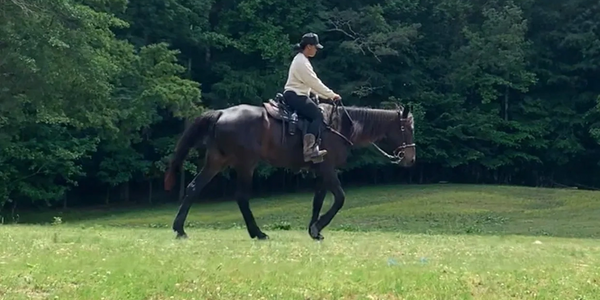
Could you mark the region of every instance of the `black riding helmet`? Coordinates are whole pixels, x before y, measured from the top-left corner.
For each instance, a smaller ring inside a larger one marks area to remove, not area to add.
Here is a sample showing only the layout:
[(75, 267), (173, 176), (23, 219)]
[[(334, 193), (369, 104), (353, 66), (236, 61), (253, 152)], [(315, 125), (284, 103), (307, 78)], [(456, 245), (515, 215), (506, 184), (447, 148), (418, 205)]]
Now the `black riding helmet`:
[(303, 35), (299, 44), (300, 45), (314, 45), (319, 49), (323, 49), (323, 46), (320, 44), (318, 35), (314, 33), (307, 33)]

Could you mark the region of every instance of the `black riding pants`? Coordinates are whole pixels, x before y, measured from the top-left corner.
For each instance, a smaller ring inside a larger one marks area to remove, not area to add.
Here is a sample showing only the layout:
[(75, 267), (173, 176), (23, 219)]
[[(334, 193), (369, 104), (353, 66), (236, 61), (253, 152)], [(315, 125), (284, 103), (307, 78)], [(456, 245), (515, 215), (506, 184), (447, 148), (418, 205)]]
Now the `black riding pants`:
[(299, 95), (292, 91), (285, 91), (284, 96), (285, 102), (300, 115), (308, 119), (310, 122), (306, 131), (318, 137), (319, 133), (320, 127), (323, 121), (323, 115), (318, 105), (314, 102), (307, 96)]

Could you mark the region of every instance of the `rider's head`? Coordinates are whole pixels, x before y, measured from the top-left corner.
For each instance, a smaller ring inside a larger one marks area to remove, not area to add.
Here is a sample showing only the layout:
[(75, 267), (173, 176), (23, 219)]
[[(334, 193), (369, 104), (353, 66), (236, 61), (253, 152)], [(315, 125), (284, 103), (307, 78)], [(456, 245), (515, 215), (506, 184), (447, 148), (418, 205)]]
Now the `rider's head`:
[(300, 43), (296, 45), (296, 49), (300, 52), (301, 52), (307, 57), (314, 57), (316, 54), (318, 49), (322, 49), (324, 47), (320, 44), (318, 35), (314, 33), (307, 33), (302, 36)]

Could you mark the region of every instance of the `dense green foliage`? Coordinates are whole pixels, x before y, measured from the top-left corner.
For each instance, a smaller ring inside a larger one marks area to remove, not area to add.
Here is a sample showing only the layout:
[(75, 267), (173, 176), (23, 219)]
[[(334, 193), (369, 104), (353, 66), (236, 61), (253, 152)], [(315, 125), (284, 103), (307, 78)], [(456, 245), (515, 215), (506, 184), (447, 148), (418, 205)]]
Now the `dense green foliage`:
[[(64, 203), (83, 204), (129, 200), (132, 192), (145, 195), (136, 199), (156, 198), (164, 163), (187, 119), (205, 108), (221, 108), (240, 103), (258, 104), (283, 88), (292, 46), (307, 30), (319, 33), (325, 48), (313, 61), (317, 72), (326, 84), (344, 97), (345, 104), (378, 107), (398, 101), (417, 105), (418, 165), (407, 171), (384, 165), (385, 161), (371, 150), (358, 151), (345, 171), (343, 181), (416, 181), (495, 182), (537, 185), (571, 184), (598, 185), (600, 180), (600, 105), (598, 100), (600, 75), (600, 7), (596, 0), (571, 0), (559, 2), (535, 0), (509, 1), (417, 0), (284, 2), (276, 0), (143, 0), (7, 0), (0, 3), (0, 206), (11, 207), (17, 203)], [(263, 165), (257, 187), (278, 185), (286, 189), (297, 184), (299, 177)], [(220, 178), (219, 192), (232, 184)], [(191, 158), (187, 170), (196, 171)]]

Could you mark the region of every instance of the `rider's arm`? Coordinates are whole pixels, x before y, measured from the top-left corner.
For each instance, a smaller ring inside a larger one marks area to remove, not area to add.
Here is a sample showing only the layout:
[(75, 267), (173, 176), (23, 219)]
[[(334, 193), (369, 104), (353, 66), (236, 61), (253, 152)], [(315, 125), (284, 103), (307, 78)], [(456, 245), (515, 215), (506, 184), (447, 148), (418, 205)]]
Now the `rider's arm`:
[(311, 65), (308, 60), (303, 62), (298, 69), (298, 73), (305, 84), (311, 88), (318, 95), (324, 97), (322, 98), (330, 99), (334, 97), (335, 93), (330, 89), (322, 83), (322, 81), (318, 78)]
[(328, 98), (322, 95), (316, 93), (312, 91), (310, 93), (310, 97), (316, 100), (320, 103), (324, 103), (331, 104), (333, 103), (333, 99), (332, 101), (331, 98)]

